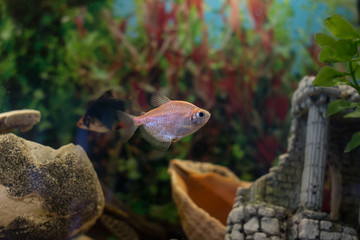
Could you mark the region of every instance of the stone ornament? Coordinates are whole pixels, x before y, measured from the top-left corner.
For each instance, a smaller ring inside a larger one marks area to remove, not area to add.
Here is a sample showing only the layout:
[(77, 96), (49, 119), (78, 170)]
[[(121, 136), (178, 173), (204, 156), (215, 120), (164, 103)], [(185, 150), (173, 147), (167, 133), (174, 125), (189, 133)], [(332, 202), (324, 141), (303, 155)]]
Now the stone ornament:
[[(334, 87), (312, 87), (314, 76), (306, 76), (300, 81), (298, 89), (294, 93), (292, 100), (290, 137), (288, 141), (288, 149), (287, 153), (280, 155), (278, 165), (271, 168), (268, 173), (256, 180), (248, 190), (238, 189), (233, 208), (229, 214), (225, 240), (260, 239), (269, 239), (273, 240), (284, 239), (320, 240), (335, 239), (346, 239), (357, 240), (358, 238), (355, 228), (359, 226), (360, 218), (360, 209), (359, 205), (360, 193), (359, 187), (360, 183), (360, 164), (359, 160), (360, 148), (355, 149), (348, 153), (344, 153), (345, 147), (354, 132), (360, 131), (358, 119), (345, 119), (340, 113), (329, 118), (326, 114), (327, 105), (334, 99), (343, 99), (354, 102), (360, 102), (360, 97), (354, 89), (346, 85)], [(331, 190), (330, 194), (324, 191), (326, 175), (331, 180)], [(323, 196), (327, 196), (330, 207), (326, 213), (323, 207)], [(269, 214), (264, 215), (264, 208), (268, 208)], [(272, 208), (275, 214), (270, 214)]]
[(0, 135), (0, 239), (32, 239), (36, 240), (47, 239), (68, 239), (84, 232), (92, 226), (103, 211), (104, 205), (104, 196), (95, 171), (84, 150), (79, 146), (69, 144), (56, 150), (37, 143), (25, 140), (12, 134)]
[(41, 118), (41, 114), (40, 112), (36, 110), (25, 109), (23, 110), (16, 110), (3, 113), (0, 114), (0, 134), (9, 133), (18, 128), (21, 132), (25, 132), (30, 130), (35, 124), (39, 123)]
[(226, 227), (226, 219), (232, 207), (237, 188), (239, 187), (248, 188), (252, 183), (241, 181), (230, 171), (225, 167), (214, 165), (209, 163), (195, 162), (184, 160), (171, 160), (169, 168), (169, 172), (171, 176), (172, 195), (177, 207), (183, 229), (189, 240), (205, 239), (212, 240), (224, 239)]

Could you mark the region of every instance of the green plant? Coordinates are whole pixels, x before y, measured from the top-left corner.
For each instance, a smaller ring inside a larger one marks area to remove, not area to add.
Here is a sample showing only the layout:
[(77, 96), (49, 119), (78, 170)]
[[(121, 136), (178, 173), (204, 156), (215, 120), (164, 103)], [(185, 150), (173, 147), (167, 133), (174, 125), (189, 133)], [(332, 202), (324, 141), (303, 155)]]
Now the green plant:
[[(360, 73), (360, 56), (358, 48), (360, 44), (360, 35), (359, 31), (340, 15), (333, 15), (325, 20), (325, 24), (326, 28), (332, 36), (323, 33), (319, 33), (315, 35), (316, 42), (322, 49), (318, 57), (320, 62), (327, 63), (344, 63), (346, 71), (339, 71), (333, 67), (327, 66), (323, 67), (319, 72), (313, 83), (313, 86), (319, 86), (330, 87), (340, 85), (348, 85), (352, 87), (360, 94), (360, 87), (359, 83)], [(350, 102), (341, 98), (330, 103), (327, 110), (327, 116), (330, 116), (344, 110), (350, 109), (354, 110), (344, 116), (346, 118), (360, 118), (360, 103)], [(345, 152), (348, 152), (360, 145), (360, 132), (356, 132), (352, 137), (350, 141), (345, 148)]]

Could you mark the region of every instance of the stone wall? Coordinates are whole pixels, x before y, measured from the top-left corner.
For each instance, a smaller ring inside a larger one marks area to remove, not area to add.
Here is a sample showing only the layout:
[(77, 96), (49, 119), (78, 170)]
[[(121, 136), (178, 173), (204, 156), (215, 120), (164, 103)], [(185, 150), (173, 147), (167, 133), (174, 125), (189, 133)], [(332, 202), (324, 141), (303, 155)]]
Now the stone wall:
[(327, 214), (323, 213), (315, 212), (306, 210), (294, 215), (291, 220), (291, 226), (288, 239), (293, 240), (301, 239), (316, 240), (356, 240), (358, 239), (356, 231), (352, 228), (347, 226), (343, 226), (339, 224), (327, 220)]
[(228, 218), (228, 224), (227, 233), (225, 239), (228, 240), (263, 240), (267, 239), (272, 240), (277, 240), (286, 239), (287, 222), (289, 215), (285, 208), (271, 205), (265, 205), (264, 203), (254, 204), (246, 204), (246, 198), (247, 190), (239, 189), (237, 193), (237, 200), (235, 205)]

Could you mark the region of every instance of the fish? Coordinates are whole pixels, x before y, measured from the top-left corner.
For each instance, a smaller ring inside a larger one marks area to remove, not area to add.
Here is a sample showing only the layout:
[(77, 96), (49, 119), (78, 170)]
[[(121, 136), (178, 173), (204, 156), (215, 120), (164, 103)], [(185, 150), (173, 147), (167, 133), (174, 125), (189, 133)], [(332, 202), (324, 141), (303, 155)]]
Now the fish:
[(164, 151), (169, 148), (170, 144), (179, 140), (197, 131), (207, 123), (211, 116), (209, 112), (196, 106), (195, 105), (185, 101), (176, 100), (172, 101), (165, 96), (159, 93), (154, 93), (151, 98), (151, 106), (157, 107), (139, 116), (134, 116), (122, 111), (117, 111), (117, 114), (119, 122), (123, 131), (123, 138), (127, 140), (133, 135), (137, 128), (139, 128), (145, 140), (157, 148)]
[[(103, 133), (115, 130), (118, 130), (122, 141), (127, 142), (138, 128), (145, 140), (158, 149), (164, 151), (168, 149), (172, 142), (176, 142), (185, 137), (197, 131), (207, 123), (211, 115), (208, 111), (200, 108), (188, 102), (177, 100), (172, 101), (164, 95), (156, 92), (152, 96), (150, 100), (151, 104), (155, 108), (141, 115), (137, 116), (125, 112), (127, 107), (126, 103), (115, 99), (108, 94), (99, 99), (91, 106), (83, 117), (77, 123), (78, 127), (89, 130)], [(105, 103), (110, 107), (101, 107)], [(115, 107), (116, 104), (120, 104), (123, 106)], [(106, 116), (111, 119), (109, 120), (103, 116)]]
[(92, 102), (84, 115), (77, 121), (77, 126), (82, 129), (93, 131), (101, 133), (106, 133), (111, 131), (116, 130), (118, 121), (117, 120), (117, 116), (116, 111), (124, 111), (130, 108), (131, 104), (131, 101), (115, 98), (111, 90), (106, 91), (106, 92), (93, 102)]

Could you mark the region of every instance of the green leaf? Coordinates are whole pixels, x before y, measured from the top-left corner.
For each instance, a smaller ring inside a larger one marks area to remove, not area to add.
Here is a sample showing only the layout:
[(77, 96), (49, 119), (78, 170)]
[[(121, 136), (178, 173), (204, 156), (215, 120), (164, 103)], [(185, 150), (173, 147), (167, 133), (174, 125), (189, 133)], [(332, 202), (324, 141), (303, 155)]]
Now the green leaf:
[(336, 42), (333, 46), (333, 58), (338, 60), (341, 62), (347, 62), (351, 61), (357, 52), (357, 45), (352, 42), (354, 41), (347, 39), (341, 39), (337, 41)]
[(340, 61), (338, 59), (334, 59), (333, 54), (334, 56), (333, 50), (328, 47), (324, 47), (319, 54), (318, 59), (320, 62), (327, 63), (335, 63)]
[(321, 47), (331, 46), (335, 44), (336, 40), (330, 36), (326, 34), (322, 33), (317, 33), (315, 36), (315, 40), (317, 44)]
[(345, 149), (345, 152), (349, 152), (355, 148), (360, 145), (360, 132), (357, 132), (353, 134), (351, 139), (349, 143), (347, 145)]
[(336, 100), (335, 100), (329, 103), (327, 110), (327, 116), (330, 116), (341, 111), (348, 109), (357, 107), (357, 104), (355, 103), (350, 102), (346, 100), (340, 99)]
[(360, 37), (359, 33), (356, 30), (350, 23), (341, 16), (339, 15), (333, 15), (325, 20), (325, 24), (329, 32), (334, 36), (338, 38), (345, 39), (352, 39)]
[(320, 70), (313, 83), (313, 86), (321, 86), (328, 87), (345, 84), (348, 85), (349, 83), (346, 77), (347, 73), (338, 71), (332, 67), (326, 66)]
[(319, 61), (322, 62), (327, 63), (344, 62), (348, 62), (352, 60), (357, 52), (357, 47), (355, 43), (354, 44), (352, 40), (346, 39), (341, 39), (337, 41), (336, 41), (331, 44), (329, 44), (323, 48), (319, 55)]
[(352, 112), (349, 113), (344, 116), (344, 118), (360, 118), (360, 109), (358, 108), (356, 109)]

